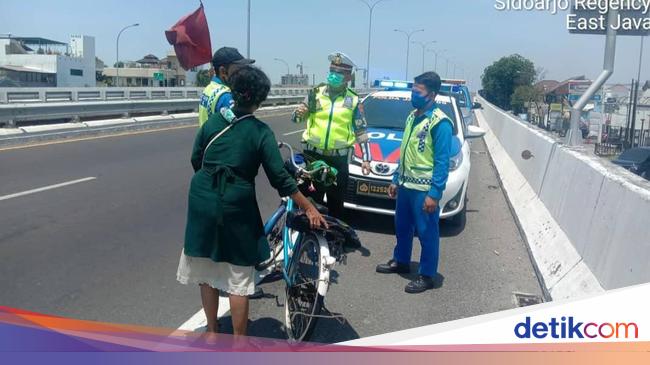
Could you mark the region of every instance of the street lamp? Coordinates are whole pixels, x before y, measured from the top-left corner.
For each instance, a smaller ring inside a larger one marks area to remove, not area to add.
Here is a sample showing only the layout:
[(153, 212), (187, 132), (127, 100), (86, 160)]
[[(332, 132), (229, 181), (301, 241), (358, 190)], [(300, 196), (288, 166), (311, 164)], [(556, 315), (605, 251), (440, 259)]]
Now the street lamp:
[(366, 87), (370, 87), (369, 86), (370, 52), (371, 48), (371, 39), (372, 21), (373, 11), (375, 6), (382, 2), (387, 0), (379, 0), (371, 5), (367, 0), (359, 0), (368, 6), (369, 10), (369, 18), (368, 39), (367, 58), (366, 69), (366, 73), (365, 77)]
[(438, 62), (438, 56), (448, 51), (448, 49), (444, 49), (439, 51), (433, 50), (427, 50), (435, 54), (435, 64), (434, 71), (437, 72), (438, 72), (437, 68)]
[(121, 34), (127, 29), (132, 27), (136, 27), (140, 25), (139, 23), (134, 23), (134, 24), (126, 26), (127, 27), (122, 28), (118, 34), (116, 44), (116, 81), (115, 86), (119, 88), (119, 42)]
[(436, 41), (422, 42), (418, 41), (414, 41), (411, 43), (418, 44), (422, 47), (422, 73), (426, 72), (425, 71), (425, 57), (426, 49), (427, 45), (436, 43)]
[(275, 61), (281, 62), (286, 66), (287, 70), (287, 75), (290, 74), (290, 68), (288, 63), (283, 59), (278, 58), (274, 58)]
[(282, 63), (286, 66), (287, 70), (287, 78), (290, 73), (290, 68), (288, 63), (283, 59), (278, 58), (274, 58), (274, 60)]
[(447, 61), (447, 65), (445, 67), (445, 77), (449, 77), (449, 57), (445, 57), (445, 61)]
[(411, 36), (415, 33), (420, 32), (424, 32), (424, 29), (420, 29), (409, 32), (399, 29), (394, 29), (395, 32), (399, 32), (405, 34), (407, 38), (407, 43), (406, 62), (405, 77), (405, 81), (408, 80), (408, 71), (409, 63), (410, 41)]

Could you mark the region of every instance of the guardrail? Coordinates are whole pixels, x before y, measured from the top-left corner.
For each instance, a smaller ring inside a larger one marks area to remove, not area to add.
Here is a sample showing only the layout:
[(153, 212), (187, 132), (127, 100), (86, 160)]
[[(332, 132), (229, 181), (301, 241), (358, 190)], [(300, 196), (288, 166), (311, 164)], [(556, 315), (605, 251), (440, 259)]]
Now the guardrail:
[(594, 143), (594, 153), (598, 156), (605, 157), (614, 156), (622, 152), (623, 148), (623, 143)]
[[(190, 87), (172, 87), (158, 88), (154, 87), (144, 88), (119, 88), (97, 87), (95, 88), (0, 88), (0, 104), (34, 103), (112, 101), (119, 100), (161, 100), (184, 99), (198, 99), (202, 92), (202, 88)], [(291, 88), (277, 87), (270, 90), (269, 97), (282, 96), (303, 96), (307, 94), (309, 87)]]
[[(193, 111), (198, 110), (198, 101), (202, 88), (0, 88), (0, 126), (13, 126), (17, 123), (24, 122), (43, 122), (64, 119), (78, 120), (82, 118), (104, 116), (128, 115), (138, 113), (167, 113)], [(301, 102), (311, 88), (303, 88), (272, 88), (263, 106), (289, 105)], [(361, 95), (366, 94), (371, 90), (358, 90)]]

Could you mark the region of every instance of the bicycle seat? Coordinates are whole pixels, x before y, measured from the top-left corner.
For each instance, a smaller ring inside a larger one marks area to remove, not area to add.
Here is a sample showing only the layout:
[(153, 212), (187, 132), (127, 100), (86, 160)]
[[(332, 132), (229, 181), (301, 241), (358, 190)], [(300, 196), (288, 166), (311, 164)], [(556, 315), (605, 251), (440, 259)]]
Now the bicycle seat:
[(329, 214), (329, 210), (326, 206), (316, 203), (314, 205), (321, 215), (327, 215)]
[(308, 198), (313, 205), (314, 205), (321, 215), (328, 215), (329, 213), (329, 209), (325, 206), (316, 202), (312, 197)]
[(311, 230), (309, 219), (303, 212), (292, 212), (287, 213), (286, 226), (291, 229), (300, 232), (307, 232)]

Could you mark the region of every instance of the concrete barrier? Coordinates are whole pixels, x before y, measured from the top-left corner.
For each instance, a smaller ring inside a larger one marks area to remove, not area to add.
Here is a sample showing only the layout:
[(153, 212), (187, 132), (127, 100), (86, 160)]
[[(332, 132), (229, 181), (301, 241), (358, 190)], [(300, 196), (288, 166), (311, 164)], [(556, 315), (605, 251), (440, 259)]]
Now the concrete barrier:
[[(595, 292), (643, 283), (650, 281), (650, 182), (583, 150), (567, 148), (559, 141), (498, 108), (482, 99), (484, 110), (477, 112), (479, 123), (488, 130), (485, 140), (530, 249), (548, 292), (554, 298), (567, 298)], [(520, 154), (525, 150), (531, 151), (534, 157), (526, 161)]]

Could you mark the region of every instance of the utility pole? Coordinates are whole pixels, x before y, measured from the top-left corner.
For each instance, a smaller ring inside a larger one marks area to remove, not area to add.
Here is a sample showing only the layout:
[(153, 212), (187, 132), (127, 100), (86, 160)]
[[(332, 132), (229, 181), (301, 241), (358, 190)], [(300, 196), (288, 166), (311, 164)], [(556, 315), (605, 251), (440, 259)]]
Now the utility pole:
[[(610, 26), (607, 27), (603, 70), (596, 80), (590, 86), (573, 106), (571, 112), (570, 128), (566, 136), (566, 142), (568, 146), (578, 146), (582, 145), (582, 137), (580, 129), (580, 118), (582, 111), (586, 105), (591, 99), (612, 75), (614, 68), (616, 48), (616, 42), (617, 30)], [(618, 10), (614, 8), (608, 11), (608, 24), (617, 24), (618, 14)]]
[(631, 147), (634, 147), (634, 139), (636, 127), (636, 119), (637, 109), (639, 97), (639, 91), (641, 79), (641, 72), (643, 55), (644, 39), (645, 37), (641, 36), (639, 57), (639, 61), (637, 77), (637, 81), (634, 94), (635, 94), (633, 103), (631, 119), (631, 132), (632, 136), (631, 141)]
[(248, 0), (247, 19), (247, 58), (251, 59), (250, 58), (250, 49), (251, 29), (251, 0)]

